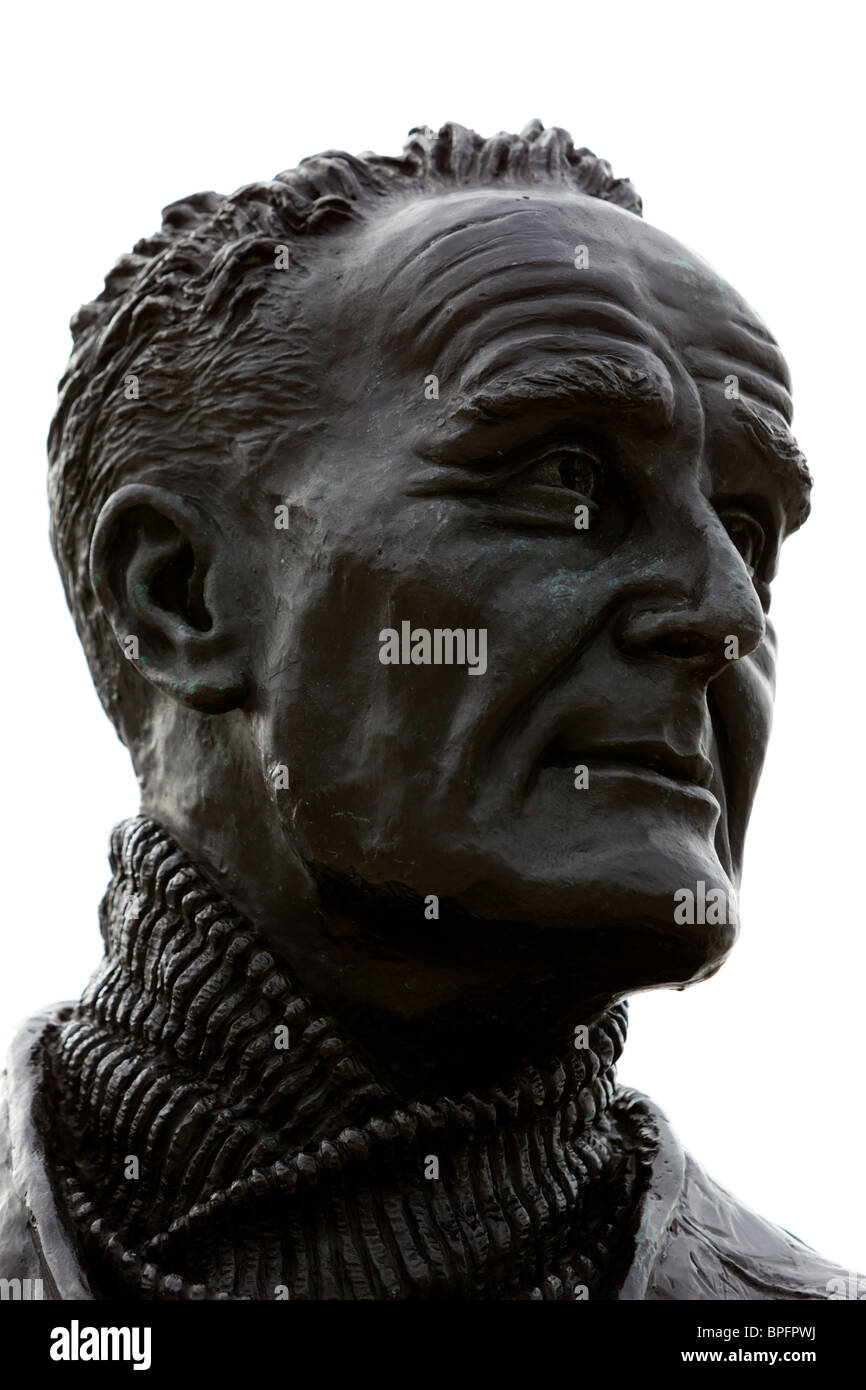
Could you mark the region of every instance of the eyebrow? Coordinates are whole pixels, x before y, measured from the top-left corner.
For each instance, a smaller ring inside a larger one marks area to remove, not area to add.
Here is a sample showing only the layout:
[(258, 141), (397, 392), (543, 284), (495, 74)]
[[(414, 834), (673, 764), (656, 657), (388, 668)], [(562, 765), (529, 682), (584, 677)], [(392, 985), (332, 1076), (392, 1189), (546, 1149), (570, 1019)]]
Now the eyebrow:
[(812, 479), (805, 456), (791, 430), (775, 410), (742, 396), (733, 402), (735, 416), (743, 426), (752, 444), (781, 486), (789, 512), (792, 531), (797, 529), (809, 516)]
[[(502, 374), (492, 382), (473, 391), (458, 393), (445, 416), (454, 426), (506, 422), (520, 415), (528, 406), (563, 405), (573, 403), (576, 397), (620, 410), (644, 413), (667, 427), (673, 423), (675, 401), (673, 383), (663, 362), (647, 348), (628, 353), (619, 351), (573, 353), (544, 367), (517, 375)], [(812, 480), (804, 454), (786, 422), (776, 409), (741, 396), (731, 404), (752, 446), (780, 485), (789, 518), (789, 531), (796, 530), (809, 517)]]
[(577, 396), (597, 404), (627, 411), (640, 411), (655, 415), (659, 423), (671, 425), (674, 413), (674, 390), (669, 374), (661, 361), (643, 352), (636, 354), (587, 352), (573, 355), (540, 368), (511, 376), (505, 375), (473, 392), (461, 393), (455, 398), (448, 412), (448, 418), (456, 424), (505, 422), (520, 414), (528, 406), (568, 404)]

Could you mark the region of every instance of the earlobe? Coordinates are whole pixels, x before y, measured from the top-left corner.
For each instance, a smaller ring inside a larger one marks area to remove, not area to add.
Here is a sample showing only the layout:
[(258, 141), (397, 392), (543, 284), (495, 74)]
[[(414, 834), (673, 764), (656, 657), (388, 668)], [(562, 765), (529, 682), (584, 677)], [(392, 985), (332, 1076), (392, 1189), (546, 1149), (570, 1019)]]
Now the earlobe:
[(208, 713), (224, 712), (243, 703), (249, 688), (248, 624), (244, 623), (231, 561), (212, 522), (188, 499), (163, 488), (146, 484), (128, 484), (113, 493), (101, 510), (91, 541), (90, 572), (92, 587), (112, 627), (122, 653), (150, 683), (189, 707)]

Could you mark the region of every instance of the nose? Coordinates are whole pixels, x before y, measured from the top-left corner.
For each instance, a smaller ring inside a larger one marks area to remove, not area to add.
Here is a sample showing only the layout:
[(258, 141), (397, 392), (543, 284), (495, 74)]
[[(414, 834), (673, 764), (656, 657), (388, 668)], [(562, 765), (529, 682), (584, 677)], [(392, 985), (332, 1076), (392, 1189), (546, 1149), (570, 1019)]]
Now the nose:
[[(766, 625), (763, 609), (740, 556), (717, 517), (708, 529), (700, 528), (701, 545), (684, 547), (673, 562), (670, 579), (642, 601), (637, 595), (623, 612), (614, 630), (619, 647), (630, 656), (679, 662), (681, 669), (691, 668), (697, 676), (710, 681), (730, 664), (754, 651), (765, 637)], [(683, 571), (690, 559), (689, 575)]]

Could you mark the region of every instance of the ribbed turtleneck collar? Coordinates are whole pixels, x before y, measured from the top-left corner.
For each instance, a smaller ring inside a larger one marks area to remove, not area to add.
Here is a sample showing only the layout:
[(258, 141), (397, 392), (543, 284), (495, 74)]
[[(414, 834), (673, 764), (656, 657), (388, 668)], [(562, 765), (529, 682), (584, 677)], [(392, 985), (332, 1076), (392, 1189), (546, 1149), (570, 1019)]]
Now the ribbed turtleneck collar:
[(424, 1102), (397, 1097), (378, 1081), (334, 1020), (322, 1016), (249, 924), (209, 885), (183, 850), (154, 821), (140, 817), (117, 826), (111, 842), (112, 879), (100, 910), (106, 955), (75, 1010), (52, 1039), (49, 1074), (65, 1143), (58, 1165), (66, 1204), (103, 1289), (146, 1297), (483, 1299), (609, 1297), (628, 1266), (647, 1150), (638, 1120), (615, 1096), (614, 1066), (625, 1039), (625, 1007), (616, 1006), (589, 1028), (589, 1046), (526, 1068), (484, 1092)]

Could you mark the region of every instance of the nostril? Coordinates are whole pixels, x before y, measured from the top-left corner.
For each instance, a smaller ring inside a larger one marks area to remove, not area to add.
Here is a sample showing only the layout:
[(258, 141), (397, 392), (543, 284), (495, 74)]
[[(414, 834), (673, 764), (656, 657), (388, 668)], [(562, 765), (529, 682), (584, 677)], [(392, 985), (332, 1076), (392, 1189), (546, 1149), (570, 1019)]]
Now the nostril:
[[(732, 614), (705, 613), (698, 609), (688, 612), (681, 606), (672, 606), (661, 609), (644, 609), (623, 613), (616, 624), (614, 631), (616, 643), (629, 655), (651, 660), (664, 660), (688, 663), (709, 680), (733, 661), (748, 654), (760, 642), (762, 633), (755, 629), (754, 634), (746, 623), (736, 623)], [(736, 635), (736, 649), (731, 649), (732, 635)]]
[(706, 634), (694, 630), (677, 633), (673, 632), (660, 634), (652, 644), (656, 651), (664, 655), (683, 659), (694, 658), (702, 658), (710, 654), (712, 645)]

